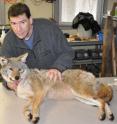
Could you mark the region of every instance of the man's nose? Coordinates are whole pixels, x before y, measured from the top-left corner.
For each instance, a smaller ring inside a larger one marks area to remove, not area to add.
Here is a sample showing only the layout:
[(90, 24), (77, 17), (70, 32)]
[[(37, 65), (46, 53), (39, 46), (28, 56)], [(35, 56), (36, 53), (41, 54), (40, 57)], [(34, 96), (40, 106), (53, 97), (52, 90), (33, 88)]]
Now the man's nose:
[(21, 28), (20, 24), (17, 24), (16, 30), (19, 32), (21, 29)]

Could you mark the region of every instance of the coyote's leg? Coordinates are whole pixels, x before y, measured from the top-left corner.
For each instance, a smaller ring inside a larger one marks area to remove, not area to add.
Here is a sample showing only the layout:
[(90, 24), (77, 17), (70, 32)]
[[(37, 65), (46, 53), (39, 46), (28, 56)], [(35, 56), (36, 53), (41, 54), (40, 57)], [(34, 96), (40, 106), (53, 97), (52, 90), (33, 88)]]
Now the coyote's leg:
[(105, 101), (104, 100), (99, 98), (99, 99), (96, 100), (99, 102), (98, 108), (99, 107), (98, 113), (98, 117), (100, 120), (104, 120), (106, 116), (105, 109)]
[(35, 95), (32, 102), (32, 121), (34, 124), (37, 123), (40, 118), (39, 117), (39, 113), (40, 109), (39, 111), (40, 107), (40, 106), (43, 100), (43, 94), (39, 94), (41, 93), (37, 94), (39, 93), (35, 94)]
[(24, 107), (24, 108), (23, 112), (25, 117), (26, 117), (26, 119), (30, 121), (32, 119), (31, 108), (30, 109), (32, 102), (32, 98), (34, 97), (30, 97), (30, 98), (27, 103)]
[(108, 104), (106, 102), (105, 104), (105, 108), (106, 114), (109, 119), (110, 120), (114, 120), (114, 116)]
[(80, 100), (80, 101), (90, 105), (97, 105), (95, 106), (99, 107), (98, 113), (98, 117), (100, 120), (104, 120), (106, 115), (105, 114), (105, 101), (104, 100), (99, 98), (100, 99), (93, 99), (93, 98), (80, 95), (76, 94), (78, 93), (73, 92), (75, 96), (75, 99)]

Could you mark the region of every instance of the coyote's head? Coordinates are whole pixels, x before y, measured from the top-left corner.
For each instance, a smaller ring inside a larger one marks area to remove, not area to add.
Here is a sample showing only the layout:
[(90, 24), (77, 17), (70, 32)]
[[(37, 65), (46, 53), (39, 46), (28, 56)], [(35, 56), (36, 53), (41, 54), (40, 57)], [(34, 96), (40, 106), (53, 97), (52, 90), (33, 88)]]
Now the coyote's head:
[(24, 54), (18, 57), (7, 58), (5, 57), (0, 57), (1, 70), (0, 71), (3, 78), (7, 83), (15, 83), (13, 82), (18, 83), (18, 80), (20, 80), (25, 72), (28, 68), (26, 64), (25, 64), (27, 56), (28, 56), (28, 53), (27, 53), (25, 54)]

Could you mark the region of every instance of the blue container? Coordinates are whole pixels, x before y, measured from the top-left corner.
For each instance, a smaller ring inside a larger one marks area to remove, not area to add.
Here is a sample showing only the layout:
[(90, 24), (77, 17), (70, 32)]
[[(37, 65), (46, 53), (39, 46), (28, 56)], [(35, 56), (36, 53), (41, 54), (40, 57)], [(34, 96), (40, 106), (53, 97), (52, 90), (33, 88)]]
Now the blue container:
[(103, 33), (102, 32), (98, 32), (97, 37), (99, 42), (103, 42)]

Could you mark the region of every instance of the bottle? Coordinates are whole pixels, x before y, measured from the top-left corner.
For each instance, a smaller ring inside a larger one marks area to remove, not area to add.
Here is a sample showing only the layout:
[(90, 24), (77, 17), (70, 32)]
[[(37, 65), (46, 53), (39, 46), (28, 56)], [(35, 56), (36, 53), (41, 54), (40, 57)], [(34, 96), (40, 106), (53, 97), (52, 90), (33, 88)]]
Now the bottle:
[(115, 8), (115, 16), (117, 16), (117, 5)]
[(101, 31), (97, 33), (97, 37), (98, 41), (102, 43), (103, 41), (103, 33)]
[(3, 44), (4, 38), (6, 35), (4, 26), (3, 25), (2, 32), (0, 39), (1, 44)]

